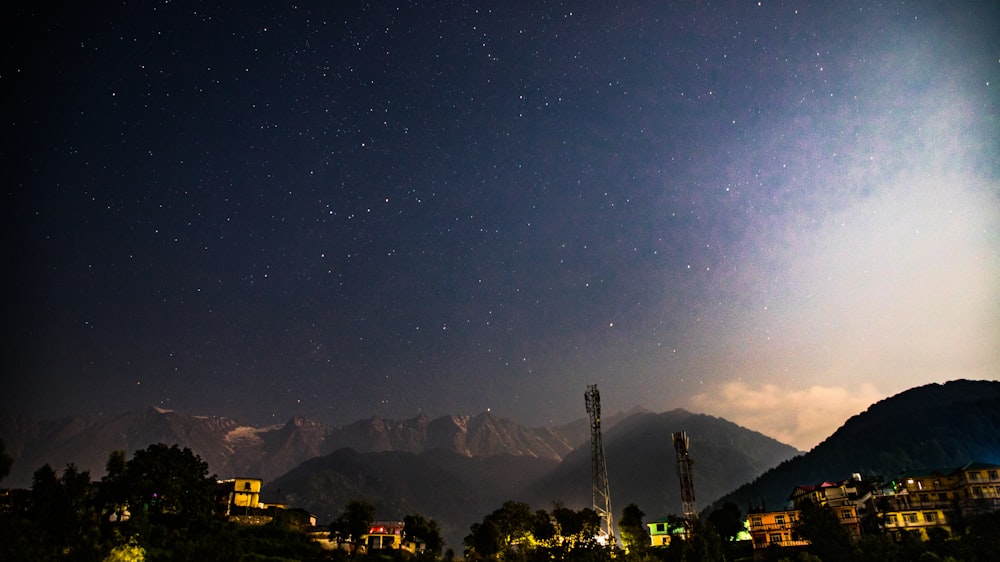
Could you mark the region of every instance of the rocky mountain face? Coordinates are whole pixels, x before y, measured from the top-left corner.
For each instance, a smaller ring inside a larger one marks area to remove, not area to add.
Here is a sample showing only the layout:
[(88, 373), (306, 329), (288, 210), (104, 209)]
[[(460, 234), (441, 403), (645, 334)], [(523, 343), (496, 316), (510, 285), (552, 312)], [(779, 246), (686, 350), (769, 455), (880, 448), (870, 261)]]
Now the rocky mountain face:
[(769, 509), (783, 509), (793, 487), (802, 484), (814, 484), (821, 481), (846, 479), (856, 473), (867, 479), (891, 479), (908, 470), (958, 467), (972, 461), (1000, 463), (1000, 382), (959, 380), (941, 384), (932, 384), (914, 388), (874, 404), (864, 412), (851, 418), (833, 434), (807, 454), (793, 458), (764, 473), (757, 479), (718, 499), (714, 505), (733, 500), (745, 511), (748, 505), (759, 506), (763, 503)]
[[(324, 524), (335, 518), (348, 500), (362, 498), (376, 505), (380, 517), (400, 518), (415, 511), (438, 521), (450, 545), (458, 550), (469, 526), (510, 499), (527, 502), (537, 509), (551, 509), (555, 501), (578, 510), (591, 504), (590, 424), (584, 419), (554, 428), (525, 428), (510, 420), (484, 413), (473, 416), (416, 417), (408, 420), (391, 420), (375, 417), (338, 428), (296, 417), (281, 425), (255, 428), (227, 418), (184, 415), (176, 412), (151, 408), (112, 416), (73, 417), (54, 421), (38, 421), (22, 417), (0, 416), (0, 433), (16, 463), (5, 487), (30, 487), (33, 472), (45, 463), (60, 471), (70, 461), (90, 473), (95, 481), (103, 476), (108, 455), (115, 450), (131, 452), (159, 442), (192, 448), (218, 477), (254, 476), (265, 480), (264, 500), (285, 502), (312, 511)], [(724, 420), (677, 410), (658, 415), (642, 411), (607, 416), (602, 420), (614, 509), (633, 501), (653, 516), (680, 511), (674, 454), (670, 440), (671, 431), (688, 430), (694, 459), (696, 486), (706, 499), (724, 493), (797, 453), (794, 449)]]
[[(133, 451), (158, 442), (189, 447), (220, 477), (255, 476), (265, 480), (264, 499), (284, 501), (315, 513), (322, 524), (334, 519), (350, 499), (365, 499), (375, 505), (380, 518), (399, 518), (415, 512), (437, 520), (450, 547), (459, 550), (470, 525), (509, 500), (526, 501), (536, 509), (551, 509), (554, 502), (576, 509), (591, 505), (590, 425), (584, 419), (556, 428), (527, 428), (490, 414), (388, 420), (375, 417), (338, 428), (299, 418), (271, 427), (252, 427), (227, 418), (190, 416), (153, 408), (111, 416), (76, 417), (47, 422), (0, 414), (0, 433), (15, 461), (11, 475), (2, 484), (7, 487), (30, 487), (32, 473), (46, 462), (59, 471), (70, 461), (99, 479), (111, 450)], [(719, 418), (678, 410), (656, 414), (641, 411), (603, 418), (604, 442), (613, 508), (616, 518), (626, 504), (635, 502), (651, 519), (681, 511), (672, 432), (685, 431), (689, 437), (697, 504), (706, 510), (732, 499), (745, 511), (748, 505), (782, 506), (794, 485), (845, 478), (855, 473), (893, 477), (902, 470), (957, 466), (975, 460), (1000, 464), (1000, 381), (956, 381), (916, 388), (880, 402), (847, 421), (836, 433), (805, 455), (766, 436)]]
[(360, 453), (444, 451), (465, 457), (520, 456), (560, 461), (572, 448), (571, 441), (556, 428), (525, 428), (511, 421), (484, 413), (474, 416), (447, 416), (431, 420), (427, 415), (398, 421), (374, 417), (339, 428), (302, 418), (294, 418), (282, 425), (254, 427), (223, 417), (190, 416), (167, 410), (149, 408), (116, 415), (102, 416), (80, 416), (51, 421), (40, 421), (22, 416), (0, 415), (0, 437), (5, 440), (7, 451), (15, 460), (11, 475), (2, 484), (13, 487), (29, 487), (33, 472), (46, 463), (60, 471), (68, 462), (90, 472), (94, 480), (104, 475), (106, 461), (112, 451), (125, 450), (128, 454), (158, 442), (188, 447), (208, 463), (210, 470), (220, 477), (253, 476), (270, 481), (310, 459), (348, 447)]
[[(551, 510), (556, 503), (575, 509), (592, 506), (591, 455), (588, 424), (584, 423), (587, 433), (586, 440), (559, 461), (545, 455), (457, 455), (458, 447), (418, 452), (361, 453), (343, 450), (310, 461), (265, 486), (265, 491), (317, 514), (321, 520), (333, 520), (350, 499), (364, 498), (374, 504), (380, 517), (399, 518), (414, 511), (437, 520), (449, 545), (459, 551), (470, 526), (508, 500), (525, 501), (535, 509)], [(636, 503), (652, 518), (680, 512), (679, 486), (671, 432), (685, 430), (690, 435), (696, 490), (708, 502), (799, 452), (773, 439), (718, 418), (676, 410), (662, 414), (634, 413), (613, 424), (603, 433), (612, 502), (616, 520), (625, 504)], [(494, 430), (473, 432), (480, 438), (498, 439), (523, 447), (508, 420), (485, 418), (478, 422)]]

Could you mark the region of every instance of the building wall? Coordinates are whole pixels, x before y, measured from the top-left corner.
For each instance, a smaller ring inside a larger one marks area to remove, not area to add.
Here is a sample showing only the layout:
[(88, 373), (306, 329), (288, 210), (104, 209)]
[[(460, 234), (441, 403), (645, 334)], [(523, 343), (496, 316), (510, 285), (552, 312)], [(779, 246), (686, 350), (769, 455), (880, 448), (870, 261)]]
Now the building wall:
[(906, 475), (897, 482), (895, 492), (882, 498), (882, 516), (885, 529), (891, 533), (916, 532), (924, 539), (928, 539), (928, 529), (940, 528), (951, 534), (954, 522), (959, 518), (966, 518), (981, 513), (1000, 510), (1000, 466), (981, 463), (971, 463), (958, 469), (917, 472)]
[(404, 548), (403, 541), (403, 534), (404, 524), (400, 521), (375, 521), (371, 526), (365, 542), (368, 551), (384, 549), (399, 549)]
[(771, 512), (756, 512), (748, 515), (749, 529), (754, 549), (763, 549), (773, 545), (785, 547), (790, 546), (806, 546), (809, 542), (800, 538), (794, 528), (800, 517), (800, 510), (784, 510)]
[(669, 546), (673, 537), (679, 535), (683, 536), (685, 532), (684, 526), (679, 526), (671, 527), (671, 523), (665, 519), (654, 521), (646, 524), (649, 530), (650, 540), (651, 546), (660, 547), (664, 547)]
[(262, 479), (246, 478), (237, 478), (233, 480), (233, 489), (230, 504), (237, 507), (244, 507), (255, 508), (259, 505), (260, 494), (262, 483)]

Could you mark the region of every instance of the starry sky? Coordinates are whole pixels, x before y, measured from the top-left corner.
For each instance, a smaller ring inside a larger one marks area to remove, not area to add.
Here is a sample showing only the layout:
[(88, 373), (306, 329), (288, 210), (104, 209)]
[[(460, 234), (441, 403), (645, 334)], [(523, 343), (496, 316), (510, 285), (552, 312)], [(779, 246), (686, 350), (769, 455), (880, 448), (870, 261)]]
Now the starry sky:
[(299, 3), (110, 2), (6, 8), (0, 83), (6, 93), (3, 208), (7, 327), (0, 409), (48, 417), (155, 406), (270, 425), (298, 414), (338, 425), (374, 415), (395, 419), (488, 411), (533, 426), (583, 418), (586, 385), (599, 384), (604, 412), (681, 407), (722, 417), (808, 449), (874, 401), (913, 386), (962, 378), (997, 380), (1000, 371), (1000, 10), (994, 2), (764, 2), (307, 2)]

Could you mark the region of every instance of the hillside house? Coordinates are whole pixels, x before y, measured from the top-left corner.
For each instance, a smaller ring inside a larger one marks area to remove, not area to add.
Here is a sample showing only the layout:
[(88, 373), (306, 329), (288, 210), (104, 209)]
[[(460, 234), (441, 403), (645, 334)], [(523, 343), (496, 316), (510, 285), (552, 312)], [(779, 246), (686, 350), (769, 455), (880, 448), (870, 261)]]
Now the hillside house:
[(395, 521), (385, 520), (373, 522), (364, 541), (368, 553), (376, 550), (395, 549), (399, 549), (403, 547), (403, 537), (404, 523), (401, 521)]
[(651, 546), (658, 547), (665, 547), (669, 545), (674, 537), (684, 537), (686, 533), (683, 519), (670, 516), (666, 516), (646, 524), (649, 530)]
[(227, 516), (241, 514), (248, 512), (252, 509), (257, 509), (261, 507), (260, 500), (260, 494), (262, 486), (262, 479), (254, 478), (236, 478), (220, 481), (220, 485), (223, 486), (228, 495), (228, 499), (226, 513)]

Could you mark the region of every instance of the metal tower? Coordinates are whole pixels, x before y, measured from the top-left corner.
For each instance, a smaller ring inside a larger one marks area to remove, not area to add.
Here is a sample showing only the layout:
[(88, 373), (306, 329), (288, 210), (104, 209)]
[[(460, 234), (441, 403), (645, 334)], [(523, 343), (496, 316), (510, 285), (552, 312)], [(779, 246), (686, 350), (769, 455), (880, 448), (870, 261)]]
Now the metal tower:
[(693, 462), (690, 458), (688, 453), (689, 441), (688, 437), (684, 431), (672, 433), (672, 439), (677, 457), (677, 470), (680, 482), (681, 496), (683, 516), (686, 521), (691, 522), (698, 518), (695, 504), (694, 486), (691, 469)]
[(603, 527), (601, 532), (605, 535), (608, 544), (616, 543), (613, 524), (613, 516), (611, 510), (608, 477), (602, 438), (600, 397), (597, 384), (589, 385), (585, 397), (586, 408), (590, 419), (592, 450), (592, 481), (593, 509), (601, 519)]

